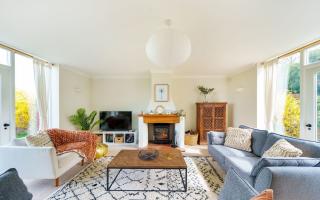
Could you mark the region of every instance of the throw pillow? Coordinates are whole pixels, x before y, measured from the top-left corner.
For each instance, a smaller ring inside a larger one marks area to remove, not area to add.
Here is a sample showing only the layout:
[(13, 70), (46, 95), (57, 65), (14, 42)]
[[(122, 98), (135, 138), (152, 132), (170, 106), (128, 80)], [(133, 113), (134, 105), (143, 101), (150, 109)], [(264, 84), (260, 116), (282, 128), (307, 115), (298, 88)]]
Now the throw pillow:
[(17, 170), (13, 168), (12, 168), (1, 174), (0, 175), (0, 199), (3, 200), (31, 200), (32, 198), (32, 194), (28, 192), (27, 188), (21, 179), (18, 175)]
[(274, 157), (276, 158), (262, 158), (256, 163), (251, 172), (250, 176), (257, 176), (258, 174), (263, 168), (273, 166), (283, 166), (288, 167), (286, 166), (303, 167), (315, 167), (320, 163), (320, 159), (314, 158), (302, 157), (296, 158), (292, 157), (284, 158)]
[(26, 137), (26, 142), (28, 146), (45, 147), (54, 147), (54, 146), (49, 136), (46, 131), (39, 131), (38, 134), (34, 135), (30, 135)]
[(273, 200), (273, 191), (272, 189), (269, 189), (262, 191), (260, 194), (250, 199), (251, 200)]
[(223, 145), (224, 143), (225, 137), (225, 133), (223, 132), (211, 132), (212, 136), (212, 143), (216, 145)]
[(264, 153), (262, 157), (298, 157), (302, 155), (303, 154), (302, 150), (299, 149), (295, 147), (286, 140), (284, 139), (280, 139), (275, 143), (266, 151)]
[(251, 152), (251, 143), (252, 133), (252, 129), (248, 129), (234, 128), (229, 127), (227, 130), (225, 141), (224, 145), (230, 147), (237, 149), (246, 151)]

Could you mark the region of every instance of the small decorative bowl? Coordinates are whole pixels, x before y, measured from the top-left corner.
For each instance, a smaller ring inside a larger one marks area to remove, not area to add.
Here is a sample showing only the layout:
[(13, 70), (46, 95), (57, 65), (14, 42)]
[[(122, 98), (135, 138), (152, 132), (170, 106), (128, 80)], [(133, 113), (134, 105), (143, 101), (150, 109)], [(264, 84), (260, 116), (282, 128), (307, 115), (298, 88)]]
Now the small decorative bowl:
[(141, 160), (153, 160), (157, 158), (159, 154), (158, 150), (140, 150), (138, 156)]

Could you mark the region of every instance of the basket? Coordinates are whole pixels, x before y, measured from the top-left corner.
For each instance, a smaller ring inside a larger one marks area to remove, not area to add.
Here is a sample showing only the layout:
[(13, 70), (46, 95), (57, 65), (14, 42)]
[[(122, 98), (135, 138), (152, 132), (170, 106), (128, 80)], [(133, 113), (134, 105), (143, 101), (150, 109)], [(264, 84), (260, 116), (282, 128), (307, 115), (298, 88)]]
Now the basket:
[(114, 143), (124, 143), (124, 136), (115, 136), (114, 139)]
[(185, 134), (185, 145), (189, 145), (194, 146), (192, 145), (197, 145), (198, 138), (198, 134)]

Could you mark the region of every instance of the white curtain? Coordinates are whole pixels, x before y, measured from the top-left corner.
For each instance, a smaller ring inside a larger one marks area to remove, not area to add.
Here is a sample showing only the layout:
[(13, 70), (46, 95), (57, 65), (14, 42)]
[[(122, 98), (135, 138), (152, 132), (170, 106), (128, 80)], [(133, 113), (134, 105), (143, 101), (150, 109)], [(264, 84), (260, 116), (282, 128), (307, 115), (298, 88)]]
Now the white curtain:
[(52, 66), (49, 64), (45, 62), (35, 59), (33, 61), (34, 74), (34, 78), (36, 91), (37, 102), (37, 106), (39, 113), (39, 128), (40, 130), (44, 130), (48, 128), (50, 123), (51, 109), (50, 103), (51, 96), (50, 98), (51, 91), (50, 93), (51, 85), (51, 70)]
[(284, 111), (287, 92), (288, 83), (289, 69), (289, 65), (284, 65), (279, 63), (278, 59), (271, 61), (264, 64), (264, 73), (265, 89), (264, 87), (265, 93), (265, 124), (266, 128), (270, 131), (274, 131), (278, 133), (284, 133), (283, 119), (283, 115)]

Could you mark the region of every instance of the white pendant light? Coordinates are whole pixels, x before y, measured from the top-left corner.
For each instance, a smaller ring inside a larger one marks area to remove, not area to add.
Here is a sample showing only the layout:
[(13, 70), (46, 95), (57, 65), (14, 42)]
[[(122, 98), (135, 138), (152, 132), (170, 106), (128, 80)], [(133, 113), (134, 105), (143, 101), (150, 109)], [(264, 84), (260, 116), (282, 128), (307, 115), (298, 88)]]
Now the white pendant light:
[(146, 53), (151, 62), (163, 68), (169, 68), (174, 67), (180, 65), (186, 61), (190, 57), (191, 53), (191, 43), (187, 35), (172, 28), (170, 18), (164, 22), (167, 27), (158, 31), (151, 36), (148, 41), (146, 45)]

